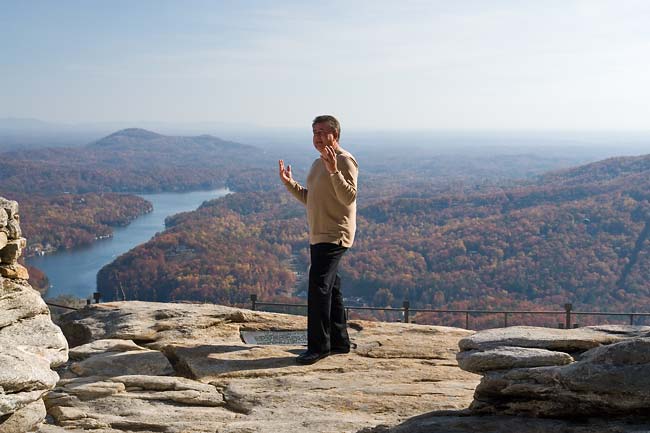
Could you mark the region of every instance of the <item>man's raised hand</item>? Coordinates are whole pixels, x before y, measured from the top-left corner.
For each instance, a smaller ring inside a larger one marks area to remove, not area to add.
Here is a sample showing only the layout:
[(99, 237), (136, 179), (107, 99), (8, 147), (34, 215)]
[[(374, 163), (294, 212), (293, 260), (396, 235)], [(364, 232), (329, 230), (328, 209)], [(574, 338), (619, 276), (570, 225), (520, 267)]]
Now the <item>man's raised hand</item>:
[(337, 165), (336, 153), (333, 146), (326, 146), (321, 154), (321, 158), (325, 164), (326, 168), (329, 173), (334, 173), (338, 170)]
[(282, 181), (286, 183), (292, 181), (291, 165), (284, 166), (284, 162), (281, 158), (281, 160), (279, 160), (279, 174)]

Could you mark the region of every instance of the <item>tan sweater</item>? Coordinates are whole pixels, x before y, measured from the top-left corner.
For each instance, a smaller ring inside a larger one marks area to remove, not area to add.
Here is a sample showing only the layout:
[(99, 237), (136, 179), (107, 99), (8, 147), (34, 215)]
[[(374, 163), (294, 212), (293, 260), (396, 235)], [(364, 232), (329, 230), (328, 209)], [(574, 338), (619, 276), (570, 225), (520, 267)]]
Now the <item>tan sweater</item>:
[(300, 201), (306, 206), (309, 229), (309, 244), (326, 243), (334, 243), (348, 248), (352, 246), (354, 239), (356, 227), (356, 205), (358, 165), (354, 157), (348, 152), (340, 148), (336, 151), (338, 172), (330, 175), (320, 157), (315, 160), (307, 177), (307, 188), (303, 187), (294, 180), (284, 183), (288, 190)]

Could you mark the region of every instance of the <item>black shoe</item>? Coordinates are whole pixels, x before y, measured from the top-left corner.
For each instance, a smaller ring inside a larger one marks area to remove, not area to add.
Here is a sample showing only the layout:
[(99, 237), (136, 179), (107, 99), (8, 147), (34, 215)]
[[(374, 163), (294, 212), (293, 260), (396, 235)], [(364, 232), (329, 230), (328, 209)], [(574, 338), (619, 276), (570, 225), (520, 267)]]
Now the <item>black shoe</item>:
[(299, 364), (308, 365), (313, 364), (318, 361), (328, 356), (331, 352), (322, 352), (324, 353), (306, 351), (298, 356), (295, 361)]
[(346, 354), (350, 352), (352, 348), (356, 348), (357, 345), (354, 343), (350, 343), (350, 345), (341, 347), (332, 347), (330, 351), (331, 354)]

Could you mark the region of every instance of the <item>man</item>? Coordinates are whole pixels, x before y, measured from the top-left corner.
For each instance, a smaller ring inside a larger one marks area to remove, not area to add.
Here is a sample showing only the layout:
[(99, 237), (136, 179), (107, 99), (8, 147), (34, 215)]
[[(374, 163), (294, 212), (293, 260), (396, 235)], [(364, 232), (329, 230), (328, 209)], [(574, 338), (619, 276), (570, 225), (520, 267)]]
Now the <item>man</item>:
[(316, 117), (312, 123), (313, 135), (313, 145), (321, 155), (313, 163), (307, 178), (306, 188), (297, 183), (292, 177), (290, 164), (285, 167), (283, 159), (279, 161), (279, 170), (280, 178), (291, 193), (306, 206), (308, 219), (311, 265), (309, 273), (308, 308), (308, 350), (297, 357), (299, 364), (312, 364), (332, 353), (349, 353), (350, 343), (347, 331), (346, 316), (341, 289), (341, 281), (337, 271), (341, 257), (353, 244), (356, 226), (356, 205), (358, 164), (351, 154), (340, 147), (340, 124), (334, 116), (324, 115)]

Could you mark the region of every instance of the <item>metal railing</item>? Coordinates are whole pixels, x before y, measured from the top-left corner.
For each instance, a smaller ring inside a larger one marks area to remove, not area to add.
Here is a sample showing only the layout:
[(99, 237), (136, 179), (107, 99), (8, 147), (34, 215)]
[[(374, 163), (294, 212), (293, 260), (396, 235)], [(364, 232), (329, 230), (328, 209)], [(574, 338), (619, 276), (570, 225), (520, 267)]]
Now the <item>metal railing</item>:
[[(574, 317), (583, 316), (614, 316), (629, 317), (629, 325), (634, 325), (635, 318), (640, 317), (650, 317), (650, 313), (632, 312), (625, 312), (619, 313), (613, 312), (591, 311), (573, 311), (573, 306), (570, 302), (563, 305), (564, 309), (556, 311), (507, 310), (482, 310), (456, 309), (452, 310), (446, 309), (422, 309), (410, 308), (410, 302), (405, 300), (401, 308), (356, 306), (347, 306), (345, 311), (354, 310), (389, 311), (401, 314), (405, 323), (409, 323), (411, 313), (440, 313), (461, 314), (465, 314), (465, 329), (470, 329), (470, 317), (473, 315), (503, 315), (503, 323), (504, 327), (509, 327), (509, 317), (514, 314), (543, 315), (564, 315), (564, 323), (558, 323), (558, 328), (568, 329), (578, 327), (578, 323), (574, 322)], [(250, 297), (252, 310), (256, 310), (260, 306), (291, 307), (307, 307), (307, 304), (276, 303), (270, 302), (261, 302), (257, 300), (257, 295), (253, 294)]]
[[(53, 307), (71, 310), (79, 310), (79, 308), (53, 303), (46, 300), (45, 299), (45, 304)], [(99, 303), (101, 299), (101, 295), (98, 291), (93, 293), (93, 298), (95, 302), (95, 303)], [(86, 305), (91, 305), (92, 301), (89, 297), (87, 300), (86, 298)]]
[[(564, 323), (558, 323), (559, 328), (568, 329), (579, 326), (573, 319), (582, 316), (609, 316), (628, 317), (630, 325), (634, 325), (635, 318), (640, 317), (650, 317), (650, 313), (636, 312), (614, 312), (592, 311), (573, 311), (573, 305), (570, 303), (563, 304), (564, 310), (552, 311), (506, 310), (436, 309), (426, 309), (410, 308), (410, 301), (404, 300), (401, 308), (383, 307), (353, 306), (347, 306), (345, 311), (356, 310), (395, 312), (401, 315), (404, 323), (410, 323), (411, 313), (420, 313), (464, 314), (465, 318), (465, 328), (470, 330), (470, 317), (474, 315), (503, 315), (503, 326), (508, 328), (510, 316), (514, 314), (541, 315), (564, 315)], [(251, 310), (256, 310), (261, 306), (284, 307), (297, 307), (306, 308), (307, 304), (282, 303), (268, 302), (259, 302), (256, 294), (250, 294)], [(72, 310), (78, 310), (78, 308), (56, 304), (46, 301), (45, 303), (50, 306)], [(101, 299), (101, 295), (96, 291), (93, 295), (95, 303), (99, 303)], [(91, 305), (91, 299), (87, 299), (87, 304)]]
[(46, 305), (58, 308), (73, 310), (79, 310), (77, 309), (79, 308), (62, 305), (57, 304), (46, 301), (45, 302)]

